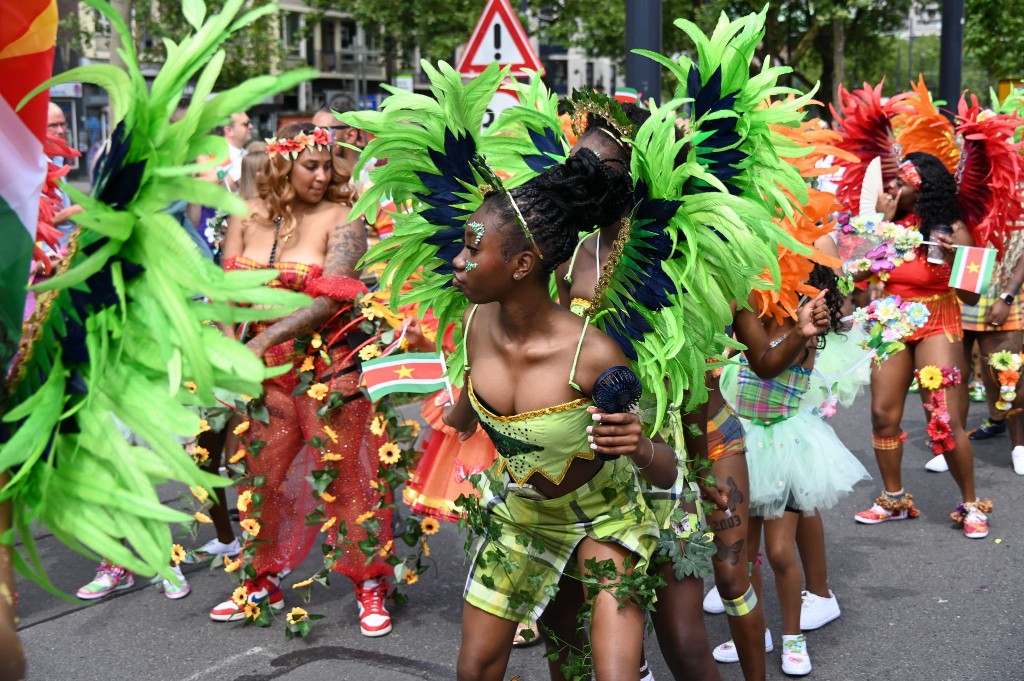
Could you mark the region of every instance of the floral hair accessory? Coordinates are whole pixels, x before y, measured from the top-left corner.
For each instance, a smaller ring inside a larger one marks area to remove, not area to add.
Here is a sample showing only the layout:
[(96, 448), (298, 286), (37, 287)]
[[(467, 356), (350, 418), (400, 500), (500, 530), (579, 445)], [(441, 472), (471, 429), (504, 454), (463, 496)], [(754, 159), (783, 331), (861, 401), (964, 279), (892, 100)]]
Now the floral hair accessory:
[(996, 408), (1004, 413), (1010, 411), (1017, 396), (1017, 386), (1021, 377), (1021, 371), (1024, 361), (1020, 353), (1013, 353), (1007, 350), (1003, 350), (994, 353), (990, 356), (988, 364), (995, 374), (999, 384), (999, 396), (995, 404)]
[(304, 149), (315, 148), (319, 151), (325, 148), (329, 148), (332, 143), (331, 133), (328, 129), (318, 127), (309, 133), (301, 132), (291, 138), (277, 139), (273, 138), (265, 139), (268, 156), (272, 158), (279, 154), (283, 156), (287, 156), (294, 160)]
[(900, 172), (900, 177), (907, 183), (914, 187), (914, 189), (920, 191), (922, 183), (921, 177), (913, 162), (908, 160), (905, 160), (899, 164)]

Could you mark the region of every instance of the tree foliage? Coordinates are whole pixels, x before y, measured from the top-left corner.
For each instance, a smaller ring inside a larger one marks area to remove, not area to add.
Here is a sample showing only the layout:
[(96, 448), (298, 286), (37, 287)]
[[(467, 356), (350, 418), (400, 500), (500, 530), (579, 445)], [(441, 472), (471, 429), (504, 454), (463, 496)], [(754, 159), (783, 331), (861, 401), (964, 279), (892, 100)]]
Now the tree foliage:
[(964, 39), (966, 53), (975, 58), (990, 76), (998, 78), (1018, 78), (1024, 76), (1024, 0), (967, 0)]

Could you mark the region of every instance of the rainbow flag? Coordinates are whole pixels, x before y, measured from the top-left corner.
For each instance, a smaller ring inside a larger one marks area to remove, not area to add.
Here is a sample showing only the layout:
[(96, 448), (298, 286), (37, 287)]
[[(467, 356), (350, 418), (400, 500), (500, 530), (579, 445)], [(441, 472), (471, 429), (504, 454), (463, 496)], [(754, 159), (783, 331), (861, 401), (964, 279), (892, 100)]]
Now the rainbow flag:
[(0, 251), (0, 288), (4, 293), (0, 298), (0, 370), (6, 371), (21, 336), (25, 302), (25, 293), (36, 234), (40, 198), (47, 167), (43, 144), (45, 138), (49, 97), (46, 92), (31, 100), (18, 112), (16, 108), (25, 95), (51, 76), (58, 19), (56, 0), (0, 0), (0, 74), (0, 147), (5, 155), (0, 165), (0, 233), (4, 247)]
[(375, 401), (388, 394), (397, 392), (414, 393), (428, 393), (443, 389), (451, 390), (446, 374), (446, 366), (442, 356), (438, 353), (414, 353), (385, 356), (362, 362), (361, 384), (366, 390), (371, 401)]
[(950, 287), (968, 291), (981, 292), (987, 289), (991, 280), (996, 260), (997, 250), (987, 248), (958, 246), (949, 283)]

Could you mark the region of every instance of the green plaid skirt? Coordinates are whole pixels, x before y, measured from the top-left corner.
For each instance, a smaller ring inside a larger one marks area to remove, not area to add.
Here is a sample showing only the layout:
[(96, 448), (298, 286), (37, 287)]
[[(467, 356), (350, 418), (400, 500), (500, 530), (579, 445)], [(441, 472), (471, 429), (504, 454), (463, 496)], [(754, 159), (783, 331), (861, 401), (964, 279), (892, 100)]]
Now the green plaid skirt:
[(658, 522), (640, 494), (640, 487), (633, 464), (625, 456), (605, 464), (591, 480), (574, 491), (555, 499), (531, 500), (510, 493), (489, 500), (492, 534), (480, 539), (467, 580), (464, 597), (468, 603), (499, 617), (518, 622), (538, 618), (557, 591), (557, 585), (563, 573), (579, 578), (579, 570), (574, 558), (575, 547), (585, 538), (618, 544), (635, 554), (634, 569), (644, 571), (657, 546), (659, 535)]

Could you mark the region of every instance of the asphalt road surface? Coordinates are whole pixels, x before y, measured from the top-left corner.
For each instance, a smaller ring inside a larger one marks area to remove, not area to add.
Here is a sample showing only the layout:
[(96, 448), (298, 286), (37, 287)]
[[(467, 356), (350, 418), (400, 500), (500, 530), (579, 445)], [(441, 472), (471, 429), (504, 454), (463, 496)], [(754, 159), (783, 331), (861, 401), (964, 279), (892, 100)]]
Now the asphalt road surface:
[[(1024, 478), (1013, 474), (1007, 435), (976, 444), (977, 489), (996, 503), (988, 539), (968, 541), (947, 517), (959, 500), (950, 475), (925, 472), (924, 418), (917, 395), (907, 398), (905, 483), (923, 513), (919, 519), (875, 526), (855, 525), (853, 514), (869, 505), (880, 489), (872, 454), (867, 398), (833, 419), (835, 430), (877, 479), (858, 485), (853, 494), (825, 513), (831, 585), (842, 607), (842, 617), (808, 636), (813, 668), (810, 678), (822, 680), (979, 681), (1024, 679), (1022, 570)], [(461, 597), (466, 568), (460, 535), (447, 524), (430, 542), (436, 567), (408, 590), (410, 603), (392, 608), (394, 632), (375, 640), (359, 635), (353, 590), (339, 578), (329, 590), (315, 589), (309, 611), (326, 615), (307, 639), (285, 639), (282, 619), (263, 629), (210, 621), (207, 611), (230, 594), (234, 584), (225, 574), (198, 566), (186, 566), (193, 593), (183, 600), (170, 601), (141, 578), (133, 589), (92, 605), (57, 599), (29, 583), (20, 583), (20, 635), (27, 651), (31, 681), (206, 681), (412, 680), (453, 678), (460, 640)], [(39, 544), (55, 585), (70, 594), (91, 578), (95, 565), (44, 534)], [(508, 675), (519, 674), (523, 681), (548, 678), (540, 646), (512, 652)], [(769, 568), (765, 570), (767, 620), (778, 642), (782, 627)], [(645, 645), (657, 680), (671, 679), (652, 634)], [(710, 639), (716, 644), (729, 637), (724, 615), (706, 617)], [(769, 655), (768, 679), (782, 679), (778, 651)], [(719, 665), (725, 680), (742, 679), (738, 665)], [(311, 560), (286, 580), (285, 587), (315, 570)], [(972, 405), (969, 425), (976, 425), (984, 416), (982, 405)], [(168, 488), (162, 496), (173, 504), (179, 491)]]

